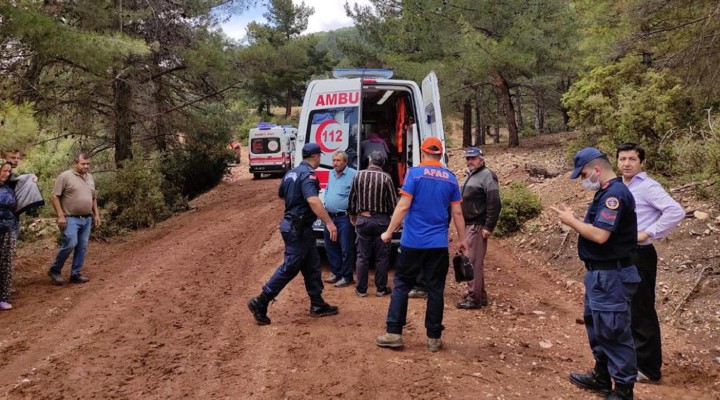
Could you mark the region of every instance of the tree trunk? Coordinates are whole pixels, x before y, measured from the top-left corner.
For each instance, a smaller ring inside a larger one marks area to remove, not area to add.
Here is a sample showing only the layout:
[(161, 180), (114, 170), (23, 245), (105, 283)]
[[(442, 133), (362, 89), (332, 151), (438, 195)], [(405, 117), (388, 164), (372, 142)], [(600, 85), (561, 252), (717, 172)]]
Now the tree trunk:
[(114, 107), (115, 120), (114, 125), (115, 149), (115, 162), (117, 168), (121, 168), (124, 160), (132, 159), (132, 129), (131, 122), (130, 107), (132, 96), (132, 88), (128, 81), (123, 78), (117, 78), (113, 83)]
[(167, 150), (168, 146), (167, 144), (168, 130), (165, 113), (168, 109), (167, 104), (168, 99), (165, 86), (161, 79), (159, 79), (155, 82), (156, 86), (156, 89), (154, 93), (154, 99), (158, 116), (155, 121), (154, 140), (159, 151), (163, 152)]
[(544, 123), (545, 113), (544, 106), (541, 101), (539, 97), (536, 97), (535, 102), (535, 116), (534, 129), (537, 135), (542, 135), (544, 128)]
[(462, 146), (465, 148), (470, 147), (472, 143), (472, 104), (470, 99), (467, 99), (464, 104), (463, 109), (463, 127)]
[(561, 110), (563, 122), (563, 131), (568, 131), (569, 129), (569, 123), (570, 117), (568, 111), (570, 111), (566, 108), (562, 106)]
[(499, 89), (504, 112), (505, 118), (507, 123), (509, 139), (508, 142), (508, 147), (519, 147), (519, 143), (518, 128), (515, 119), (515, 112), (511, 97), (508, 83), (500, 72), (496, 72), (494, 78), (494, 84)]
[(482, 117), (481, 102), (481, 90), (479, 87), (475, 92), (475, 100), (474, 104), (475, 118), (475, 131), (476, 135), (475, 146), (481, 146), (485, 145), (485, 124)]
[(492, 137), (493, 135), (493, 143), (495, 144), (500, 143), (500, 116), (502, 112), (501, 109), (501, 102), (499, 97), (496, 97), (496, 110), (494, 116), (495, 122), (494, 120), (493, 132)]
[[(563, 125), (563, 131), (567, 132), (569, 128), (569, 119), (570, 121), (569, 113), (569, 109), (563, 106), (561, 102), (560, 110), (562, 115)], [(560, 88), (561, 86), (561, 93), (566, 93), (570, 87), (572, 82), (570, 77), (568, 77), (566, 82), (565, 77), (561, 77)]]
[(285, 110), (285, 118), (290, 118), (292, 111), (292, 100), (293, 92), (291, 88), (287, 90)]
[(515, 110), (516, 108), (515, 116), (516, 122), (518, 129), (518, 131), (522, 131), (524, 127), (524, 123), (522, 111), (522, 97), (521, 93), (518, 89), (514, 97), (515, 101)]

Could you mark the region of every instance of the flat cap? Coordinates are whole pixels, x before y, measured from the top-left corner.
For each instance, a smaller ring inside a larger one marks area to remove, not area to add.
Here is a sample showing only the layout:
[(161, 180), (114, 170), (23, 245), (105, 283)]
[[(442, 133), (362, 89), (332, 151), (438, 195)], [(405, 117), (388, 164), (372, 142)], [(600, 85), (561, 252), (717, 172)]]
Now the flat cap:
[(466, 158), (473, 157), (484, 157), (484, 153), (480, 148), (476, 147), (470, 147), (466, 149), (465, 156)]

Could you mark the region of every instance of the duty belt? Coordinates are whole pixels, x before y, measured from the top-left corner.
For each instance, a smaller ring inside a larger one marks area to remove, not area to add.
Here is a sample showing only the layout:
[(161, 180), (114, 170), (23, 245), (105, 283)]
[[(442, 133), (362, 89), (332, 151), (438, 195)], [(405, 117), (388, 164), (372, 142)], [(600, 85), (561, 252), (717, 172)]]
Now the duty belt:
[(589, 271), (600, 270), (612, 270), (629, 266), (633, 265), (630, 257), (621, 258), (613, 260), (593, 261), (584, 261), (586, 269)]
[(347, 212), (343, 211), (339, 211), (341, 212), (328, 212), (328, 215), (332, 218), (334, 218), (347, 215)]

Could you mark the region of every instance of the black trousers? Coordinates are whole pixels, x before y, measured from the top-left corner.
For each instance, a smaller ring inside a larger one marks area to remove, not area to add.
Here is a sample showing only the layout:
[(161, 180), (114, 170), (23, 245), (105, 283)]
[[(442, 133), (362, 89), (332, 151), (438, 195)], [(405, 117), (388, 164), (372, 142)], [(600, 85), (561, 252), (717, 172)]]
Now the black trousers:
[(641, 281), (631, 301), (631, 327), (636, 349), (638, 370), (653, 380), (659, 380), (661, 376), (662, 356), (660, 327), (655, 306), (655, 293), (657, 270), (657, 253), (653, 245), (639, 246), (633, 256), (633, 262), (637, 268)]

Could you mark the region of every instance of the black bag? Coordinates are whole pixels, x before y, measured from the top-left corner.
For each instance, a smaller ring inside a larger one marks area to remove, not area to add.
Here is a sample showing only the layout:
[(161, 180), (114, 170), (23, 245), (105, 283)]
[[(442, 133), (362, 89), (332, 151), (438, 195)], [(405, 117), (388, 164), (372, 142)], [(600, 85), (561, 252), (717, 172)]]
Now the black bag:
[(461, 254), (456, 254), (453, 258), (453, 265), (454, 269), (455, 279), (458, 282), (470, 281), (474, 279), (474, 272), (473, 267), (469, 260), (465, 255)]

